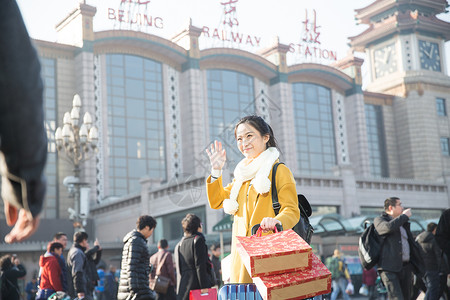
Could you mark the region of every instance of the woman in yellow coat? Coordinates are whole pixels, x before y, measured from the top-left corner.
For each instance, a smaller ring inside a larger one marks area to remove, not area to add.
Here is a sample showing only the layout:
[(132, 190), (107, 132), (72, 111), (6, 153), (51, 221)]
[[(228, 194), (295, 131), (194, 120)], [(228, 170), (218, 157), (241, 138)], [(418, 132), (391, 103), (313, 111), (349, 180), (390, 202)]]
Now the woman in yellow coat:
[(272, 129), (260, 116), (248, 116), (241, 119), (235, 126), (235, 136), (239, 150), (245, 156), (235, 168), (233, 182), (223, 188), (221, 172), (226, 160), (226, 152), (221, 143), (216, 141), (206, 150), (211, 162), (212, 170), (211, 174), (207, 179), (207, 190), (208, 200), (211, 208), (216, 209), (224, 208), (225, 213), (234, 215), (231, 251), (231, 283), (252, 283), (252, 279), (245, 268), (236, 249), (236, 236), (250, 236), (252, 227), (258, 223), (264, 232), (272, 231), (276, 224), (281, 224), (284, 230), (292, 228), (299, 220), (299, 213), (295, 180), (289, 169), (283, 164), (279, 165), (276, 175), (276, 184), (279, 202), (281, 206), (279, 213), (276, 217), (272, 206), (271, 191), (271, 175), (273, 165), (279, 161), (279, 154)]

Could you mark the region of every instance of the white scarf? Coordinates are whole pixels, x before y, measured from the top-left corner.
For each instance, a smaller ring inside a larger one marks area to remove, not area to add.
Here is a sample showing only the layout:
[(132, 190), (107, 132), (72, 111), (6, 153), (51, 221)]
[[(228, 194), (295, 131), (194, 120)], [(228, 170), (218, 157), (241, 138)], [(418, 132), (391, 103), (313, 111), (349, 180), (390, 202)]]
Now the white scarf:
[(252, 180), (250, 184), (251, 184), (259, 194), (263, 194), (269, 192), (271, 186), (271, 182), (268, 178), (273, 165), (279, 157), (279, 151), (274, 147), (269, 147), (256, 158), (254, 160), (247, 164), (248, 160), (249, 159), (245, 158), (239, 162), (234, 171), (235, 180), (230, 193), (230, 198), (224, 200), (223, 205), (225, 213), (233, 215), (238, 211), (239, 206), (237, 199), (240, 190), (244, 181)]

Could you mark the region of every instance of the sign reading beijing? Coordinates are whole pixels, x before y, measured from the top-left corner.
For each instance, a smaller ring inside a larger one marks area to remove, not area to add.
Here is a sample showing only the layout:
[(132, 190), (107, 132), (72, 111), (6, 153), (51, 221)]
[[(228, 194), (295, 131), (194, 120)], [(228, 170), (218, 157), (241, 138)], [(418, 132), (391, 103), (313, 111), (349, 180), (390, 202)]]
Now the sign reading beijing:
[(123, 26), (128, 29), (134, 29), (134, 27), (139, 27), (163, 29), (164, 22), (162, 17), (149, 15), (148, 12), (147, 5), (152, 1), (148, 0), (120, 0), (119, 8), (113, 8), (109, 7), (107, 13), (109, 20), (112, 20), (119, 24), (119, 28)]

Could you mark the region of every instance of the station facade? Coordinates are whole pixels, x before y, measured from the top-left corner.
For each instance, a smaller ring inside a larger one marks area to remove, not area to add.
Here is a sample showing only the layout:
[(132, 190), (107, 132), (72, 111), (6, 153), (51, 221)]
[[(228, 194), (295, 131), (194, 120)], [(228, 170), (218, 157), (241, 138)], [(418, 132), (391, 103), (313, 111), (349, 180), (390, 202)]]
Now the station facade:
[(162, 237), (174, 242), (182, 237), (181, 220), (188, 211), (199, 215), (205, 224), (207, 234), (214, 234), (212, 227), (224, 218), (223, 211), (210, 209), (206, 198), (205, 179), (211, 170), (205, 150), (212, 141), (219, 140), (226, 146), (228, 160), (224, 175), (224, 182), (232, 181), (234, 167), (241, 158), (234, 140), (234, 124), (243, 116), (253, 114), (261, 115), (273, 128), (282, 154), (281, 159), (293, 172), (299, 192), (309, 199), (315, 215), (337, 214), (348, 219), (357, 216), (379, 214), (387, 197), (396, 196), (421, 219), (438, 218), (442, 210), (450, 206), (450, 121), (448, 113), (450, 94), (450, 78), (446, 69), (444, 45), (450, 38), (450, 24), (437, 19), (436, 15), (445, 11), (446, 1), (377, 1), (355, 12), (358, 21), (369, 25), (368, 29), (349, 40), (353, 50), (366, 53), (369, 75), (364, 90), (361, 68), (364, 61), (353, 53), (329, 65), (306, 63), (288, 65), (286, 57), (291, 46), (275, 42), (273, 46), (257, 53), (231, 48), (199, 48), (199, 38), (204, 30), (191, 24), (172, 39), (130, 30), (92, 31), (97, 8), (82, 3), (58, 25), (58, 42), (35, 40), (42, 64), (42, 73), (45, 83), (45, 110), (49, 141), (49, 156), (47, 168), (48, 192), (42, 216), (45, 227), (26, 243), (0, 246), (1, 252), (22, 251), (39, 254), (51, 237), (50, 228), (63, 228), (71, 236), (67, 210), (74, 202), (62, 180), (72, 174), (72, 167), (57, 154), (54, 136), (56, 128), (61, 125), (64, 113), (71, 110), (73, 95), (80, 94), (83, 110), (92, 113), (99, 131), (98, 153), (82, 165), (81, 180), (91, 185), (88, 226), (90, 234), (98, 238), (109, 256), (120, 255), (123, 236), (134, 227), (138, 215), (147, 214), (157, 217), (158, 225), (150, 243), (154, 244)]

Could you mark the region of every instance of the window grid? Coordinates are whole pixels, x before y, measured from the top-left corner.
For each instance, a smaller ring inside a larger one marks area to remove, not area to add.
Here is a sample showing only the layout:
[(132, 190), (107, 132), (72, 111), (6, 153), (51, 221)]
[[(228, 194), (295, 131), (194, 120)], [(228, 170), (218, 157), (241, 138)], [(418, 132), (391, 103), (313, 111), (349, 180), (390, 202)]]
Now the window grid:
[(436, 108), (438, 116), (447, 116), (446, 106), (446, 102), (444, 98), (436, 98)]
[(166, 180), (166, 172), (165, 136), (162, 75), (162, 64), (137, 56), (118, 54), (107, 54), (106, 59), (107, 65), (108, 123), (109, 155), (109, 178), (110, 194), (121, 195), (140, 190), (139, 179), (147, 174), (152, 179)]
[(441, 149), (441, 153), (446, 156), (450, 156), (449, 138), (447, 137), (441, 137), (440, 139)]
[(383, 122), (382, 111), (381, 106), (366, 104), (365, 103), (366, 126), (367, 134), (370, 165), (370, 169), (372, 176), (379, 177), (388, 177), (387, 157), (385, 147), (385, 139), (383, 127)]
[(315, 175), (324, 175), (332, 173), (332, 169), (336, 164), (336, 152), (331, 99), (331, 93), (329, 89), (318, 85), (307, 83), (292, 83), (293, 93), (296, 139), (296, 144), (298, 153), (297, 158), (298, 168), (301, 173)]
[(223, 70), (207, 70), (207, 76), (208, 98), (209, 120), (210, 135), (211, 141), (216, 140), (220, 140), (226, 148), (228, 169), (232, 172), (237, 164), (243, 157), (237, 148), (234, 133), (234, 127), (238, 120), (247, 115), (255, 114), (254, 87), (253, 78), (247, 75), (233, 71)]
[(45, 175), (47, 179), (46, 202), (45, 200), (42, 215), (43, 218), (58, 218), (59, 214), (57, 210), (58, 188), (57, 161), (56, 144), (54, 135), (56, 128), (56, 121), (57, 117), (56, 112), (56, 60), (54, 59), (40, 57), (41, 65), (41, 75), (44, 82), (44, 104), (45, 126), (47, 131), (48, 145), (48, 150), (47, 161), (45, 169)]

